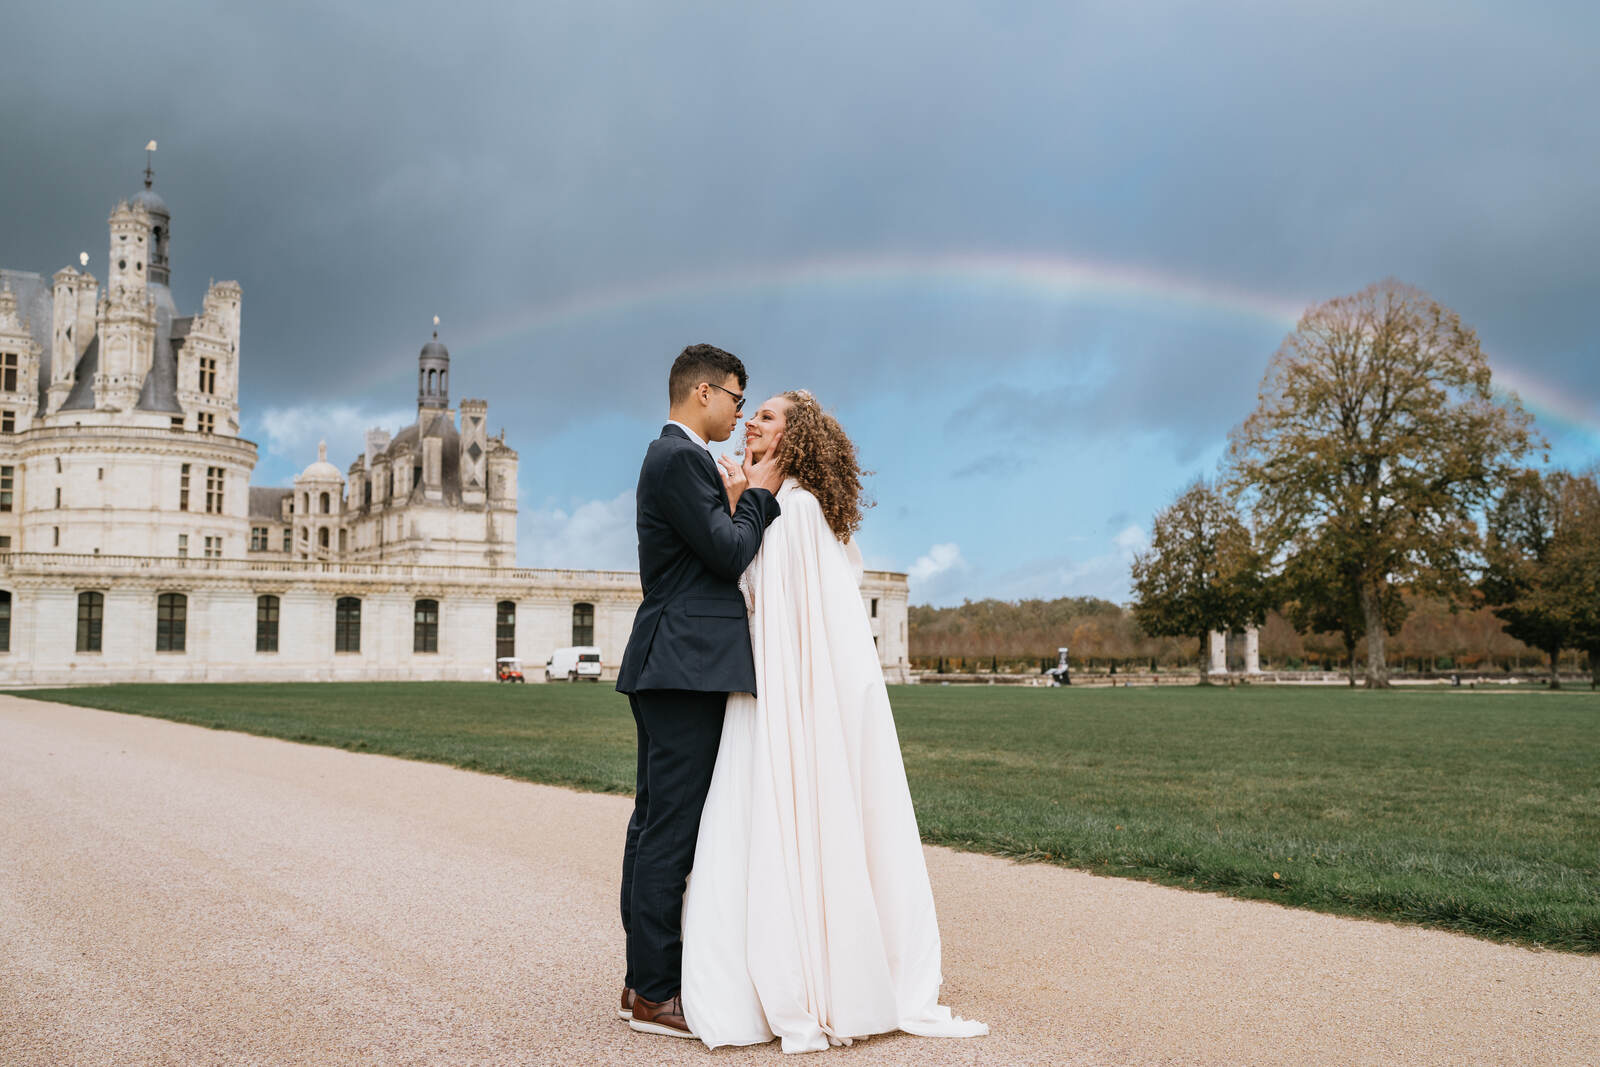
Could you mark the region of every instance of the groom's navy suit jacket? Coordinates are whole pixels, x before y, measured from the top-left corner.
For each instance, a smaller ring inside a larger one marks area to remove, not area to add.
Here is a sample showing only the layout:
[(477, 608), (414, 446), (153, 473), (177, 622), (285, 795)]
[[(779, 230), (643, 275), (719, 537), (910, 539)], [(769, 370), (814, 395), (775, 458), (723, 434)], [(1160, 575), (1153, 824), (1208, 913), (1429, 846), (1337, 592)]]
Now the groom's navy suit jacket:
[(616, 690), (626, 693), (665, 688), (706, 692), (755, 692), (755, 675), (745, 607), (737, 580), (759, 549), (765, 529), (781, 511), (773, 494), (763, 489), (746, 489), (730, 517), (727, 494), (714, 459), (676, 426), (669, 424), (649, 447), (641, 469), (636, 494), (636, 519), (641, 580), (644, 594), (621, 665)]

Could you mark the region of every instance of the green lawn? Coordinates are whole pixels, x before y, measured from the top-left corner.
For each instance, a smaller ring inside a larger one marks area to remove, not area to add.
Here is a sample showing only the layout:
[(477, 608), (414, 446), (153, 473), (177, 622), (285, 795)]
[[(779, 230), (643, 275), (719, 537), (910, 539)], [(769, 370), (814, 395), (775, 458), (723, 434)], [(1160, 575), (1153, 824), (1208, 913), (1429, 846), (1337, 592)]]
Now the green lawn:
[[(1600, 698), (1589, 693), (1417, 691), (1388, 693), (1288, 687), (1064, 690), (922, 686), (891, 690), (910, 779), (926, 841), (1329, 911), (1451, 928), (1476, 935), (1581, 952), (1600, 952)], [(17, 695), (451, 764), (496, 774), (599, 791), (632, 792), (634, 736), (626, 701), (605, 686), (459, 684), (140, 685), (31, 691)]]

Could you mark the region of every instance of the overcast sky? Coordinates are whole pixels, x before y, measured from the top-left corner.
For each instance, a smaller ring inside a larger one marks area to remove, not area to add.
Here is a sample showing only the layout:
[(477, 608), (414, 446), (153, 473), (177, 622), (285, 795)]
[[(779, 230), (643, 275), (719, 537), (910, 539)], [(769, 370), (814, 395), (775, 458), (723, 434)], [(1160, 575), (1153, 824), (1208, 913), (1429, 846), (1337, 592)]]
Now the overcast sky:
[(1520, 389), (1561, 464), (1600, 460), (1600, 369), (1592, 317), (1600, 302), (1600, 78), (1592, 4), (1411, 3), (812, 3), (238, 4), (233, 12), (156, 0), (142, 5), (36, 4), (7, 12), (0, 78), (0, 266), (48, 275), (86, 252), (102, 281), (110, 207), (139, 188), (146, 140), (158, 139), (155, 186), (173, 210), (172, 282), (181, 311), (194, 312), (211, 277), (243, 285), (242, 400), (246, 435), (261, 446), (255, 484), (287, 484), (325, 438), (342, 468), (371, 424), (394, 430), (415, 416), (415, 358), (437, 315), (452, 356), (452, 400), (481, 396), (521, 457), (520, 561), (526, 566), (635, 567), (632, 494), (641, 454), (665, 417), (665, 371), (683, 344), (709, 340), (744, 358), (756, 400), (784, 388), (810, 387), (856, 437), (878, 503), (859, 536), (870, 564), (911, 572), (914, 602), (1093, 594), (1121, 600), (1152, 515), (1196, 475), (1213, 473), (1229, 429), (1249, 414), (1265, 364), (1301, 309), (1392, 275), (1427, 289), (1478, 330), (1499, 377)]

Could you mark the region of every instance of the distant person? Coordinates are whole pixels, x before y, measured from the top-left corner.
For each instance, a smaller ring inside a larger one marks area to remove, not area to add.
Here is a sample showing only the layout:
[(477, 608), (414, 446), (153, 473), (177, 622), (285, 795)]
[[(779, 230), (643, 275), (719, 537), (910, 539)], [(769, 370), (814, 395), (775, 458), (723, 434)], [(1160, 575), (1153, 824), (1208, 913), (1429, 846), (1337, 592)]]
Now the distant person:
[[(683, 916), (682, 1005), (687, 1026), (708, 1046), (755, 1044), (781, 1038), (783, 1052), (815, 1051), (894, 1029), (925, 1036), (966, 1037), (987, 1034), (985, 1024), (960, 1019), (939, 1003), (941, 943), (925, 859), (879, 660), (860, 592), (862, 558), (850, 536), (860, 523), (860, 473), (854, 444), (807, 391), (773, 396), (746, 424), (744, 468), (750, 486), (776, 468), (784, 474), (773, 511), (782, 510), (740, 580), (740, 615), (749, 610), (748, 643), (729, 641), (729, 660), (753, 650), (755, 685), (731, 685), (716, 763), (699, 828)], [(729, 493), (742, 510), (746, 504), (730, 468)]]
[(636, 493), (636, 525), (643, 596), (619, 671), (617, 690), (628, 695), (637, 729), (636, 802), (626, 833), (621, 889), (621, 917), (626, 937), (626, 972), (619, 1012), (636, 1031), (690, 1037), (680, 1001), (683, 896), (730, 693), (751, 694), (757, 688), (744, 600), (736, 582), (759, 549), (765, 529), (781, 512), (773, 493), (781, 483), (775, 454), (760, 464), (747, 455), (743, 467), (712, 460), (706, 443), (726, 441), (737, 426), (748, 376), (740, 359), (712, 345), (686, 347), (673, 363), (668, 379), (669, 419), (643, 460)]

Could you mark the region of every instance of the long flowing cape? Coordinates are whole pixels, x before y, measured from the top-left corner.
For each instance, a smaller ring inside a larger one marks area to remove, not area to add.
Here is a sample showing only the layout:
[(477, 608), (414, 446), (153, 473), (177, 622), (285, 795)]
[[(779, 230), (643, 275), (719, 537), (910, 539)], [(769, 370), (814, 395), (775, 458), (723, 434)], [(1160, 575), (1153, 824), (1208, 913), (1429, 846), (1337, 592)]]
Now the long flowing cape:
[(883, 677), (860, 590), (860, 554), (834, 537), (815, 498), (790, 479), (777, 494), (783, 510), (744, 576), (759, 696), (731, 694), (684, 906), (683, 1001), (689, 1025), (709, 1046), (758, 1043), (781, 1037), (785, 1052), (809, 1051), (896, 1029), (929, 1036), (971, 1036), (988, 1032), (985, 1025), (953, 1017), (936, 999), (942, 979), (940, 937), (924, 857)]

